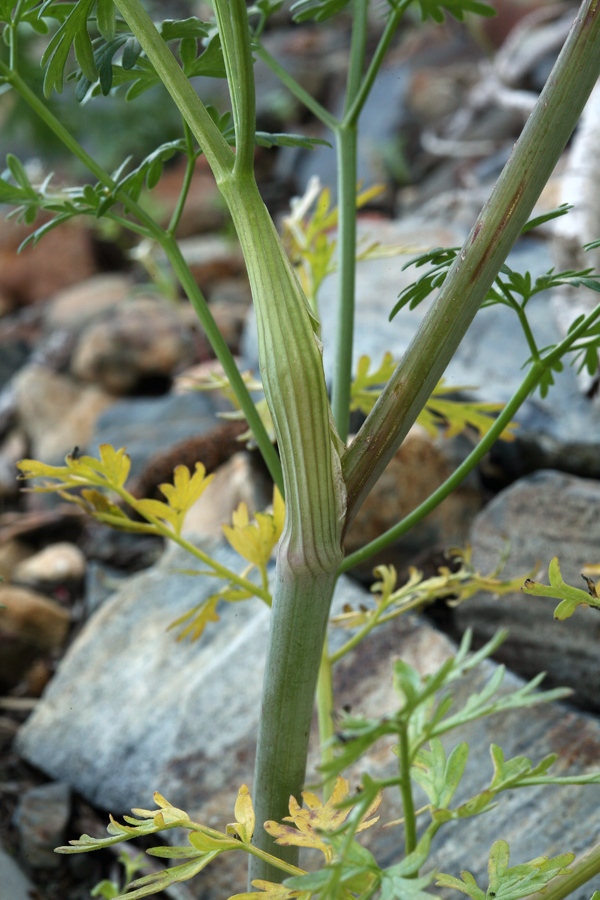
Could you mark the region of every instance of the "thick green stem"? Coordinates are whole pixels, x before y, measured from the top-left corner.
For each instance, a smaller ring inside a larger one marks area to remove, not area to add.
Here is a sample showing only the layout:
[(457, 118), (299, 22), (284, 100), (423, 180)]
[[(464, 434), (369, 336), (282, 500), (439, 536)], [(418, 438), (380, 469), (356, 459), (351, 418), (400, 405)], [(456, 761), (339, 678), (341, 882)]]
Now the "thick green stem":
[(350, 394), (352, 375), (352, 360), (354, 325), (356, 250), (356, 187), (357, 131), (355, 126), (349, 129), (339, 127), (335, 133), (338, 168), (338, 213), (339, 217), (338, 238), (338, 286), (337, 319), (334, 374), (332, 390), (332, 411), (340, 438), (345, 442), (348, 437), (350, 412)]
[[(267, 820), (281, 821), (287, 814), (290, 794), (301, 803), (300, 793), (304, 783), (306, 762), (319, 663), (326, 630), (330, 604), (335, 582), (335, 574), (314, 575), (308, 570), (297, 575), (278, 561), (277, 582), (271, 617), (253, 789), (257, 826), (253, 840), (256, 846), (296, 866), (299, 848), (278, 846), (260, 826)], [(250, 864), (249, 880), (258, 879), (281, 881), (281, 876), (274, 867), (256, 859)]]
[(346, 527), (398, 448), (444, 371), (486, 295), (511, 247), (517, 239), (560, 156), (600, 73), (600, 0), (585, 0), (539, 100), (523, 131), (499, 180), (410, 346), (344, 458), (344, 474), (348, 489), (348, 514)]
[(232, 170), (235, 160), (235, 155), (207, 111), (161, 36), (146, 10), (138, 0), (116, 0), (115, 4), (142, 47), (177, 106), (189, 125), (196, 139), (203, 150), (215, 176)]
[[(322, 765), (333, 760), (334, 756), (332, 741), (335, 732), (333, 682), (332, 677), (332, 660), (329, 655), (327, 639), (325, 637), (317, 683), (317, 705)], [(332, 793), (335, 782), (335, 778), (331, 777), (323, 782), (323, 795), (324, 801), (328, 800)]]

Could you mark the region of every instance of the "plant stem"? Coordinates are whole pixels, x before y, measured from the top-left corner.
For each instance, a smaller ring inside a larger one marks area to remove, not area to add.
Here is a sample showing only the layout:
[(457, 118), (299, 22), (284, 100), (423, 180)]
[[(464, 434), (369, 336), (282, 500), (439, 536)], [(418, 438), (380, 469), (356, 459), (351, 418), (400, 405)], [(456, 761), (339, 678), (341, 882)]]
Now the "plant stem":
[(183, 125), (187, 151), (187, 163), (183, 181), (177, 203), (166, 232), (169, 235), (174, 237), (182, 215), (194, 173), (196, 161), (196, 155), (193, 143), (193, 136), (187, 122), (183, 118)]
[(350, 105), (346, 107), (342, 123), (342, 127), (351, 127), (356, 125), (361, 111), (367, 99), (395, 32), (409, 3), (408, 0), (403, 0), (390, 14), (384, 30), (365, 76)]
[(378, 537), (350, 555), (346, 556), (340, 567), (340, 574), (360, 564), (387, 547), (406, 533), (431, 512), (448, 496), (454, 491), (475, 467), (492, 446), (510, 422), (516, 412), (535, 387), (547, 367), (540, 364), (534, 364), (511, 399), (506, 405), (490, 429), (463, 462), (441, 486), (402, 520)]
[[(290, 794), (301, 802), (300, 793), (304, 783), (307, 752), (319, 660), (326, 630), (329, 608), (335, 582), (335, 573), (327, 577), (314, 575), (308, 571), (297, 575), (278, 564), (278, 582), (271, 615), (266, 668), (264, 679), (253, 791), (256, 819), (259, 825), (270, 819), (280, 821), (287, 815)], [(266, 832), (257, 827), (253, 841), (255, 845), (293, 865), (297, 865), (298, 847), (279, 847)], [(281, 877), (273, 866), (260, 860), (252, 860), (250, 867), (249, 881), (256, 879), (279, 881)]]
[[(109, 175), (84, 149), (27, 85), (18, 73), (12, 72), (0, 62), (0, 68), (10, 84), (63, 143), (109, 191), (113, 192), (123, 206), (141, 222), (149, 234), (163, 249), (190, 302), (194, 308), (217, 357), (222, 366), (251, 429), (273, 479), (284, 497), (283, 479), (280, 461), (227, 345), (216, 324), (204, 297), (198, 287), (173, 235), (165, 232), (124, 190), (116, 190), (116, 185)], [(132, 230), (138, 230), (132, 222)]]
[(277, 61), (260, 42), (253, 47), (255, 55), (263, 61), (297, 99), (325, 125), (334, 132), (339, 124), (338, 120), (332, 115), (297, 82)]
[[(331, 742), (335, 732), (333, 684), (332, 679), (332, 660), (329, 655), (327, 639), (325, 637), (318, 677), (316, 694), (321, 752), (321, 765), (330, 762), (334, 759), (334, 751)], [(335, 782), (335, 778), (331, 777), (323, 781), (323, 797), (326, 802), (331, 796)]]
[(339, 436), (345, 443), (348, 437), (350, 414), (350, 397), (352, 374), (352, 359), (354, 324), (356, 254), (356, 171), (357, 131), (356, 126), (349, 128), (338, 127), (335, 133), (337, 157), (338, 189), (338, 284), (335, 362), (332, 392), (332, 411)]
[(343, 460), (344, 474), (348, 490), (347, 528), (359, 507), (395, 453), (443, 373), (498, 273), (501, 265), (525, 224), (542, 189), (552, 172), (600, 73), (600, 3), (596, 0), (584, 0), (573, 26), (545, 87), (491, 195), (412, 342)]
[(410, 773), (411, 762), (407, 726), (405, 722), (400, 725), (398, 754), (399, 760), (400, 793), (402, 797), (404, 818), (405, 844), (405, 852), (408, 856), (415, 848), (417, 844), (416, 820)]
[(235, 160), (235, 155), (202, 103), (154, 24), (151, 18), (139, 0), (115, 0), (115, 5), (136, 37), (160, 78), (186, 120), (205, 155), (214, 174), (224, 175), (232, 170)]

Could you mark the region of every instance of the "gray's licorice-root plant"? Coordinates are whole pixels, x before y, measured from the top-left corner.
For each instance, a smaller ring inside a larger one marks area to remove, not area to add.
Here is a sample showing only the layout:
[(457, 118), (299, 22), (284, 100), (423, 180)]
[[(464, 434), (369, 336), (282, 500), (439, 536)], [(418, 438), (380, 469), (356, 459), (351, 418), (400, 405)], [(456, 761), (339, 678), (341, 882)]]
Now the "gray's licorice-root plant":
[[(5, 50), (0, 60), (0, 80), (36, 113), (96, 179), (81, 188), (54, 189), (50, 179), (34, 187), (20, 161), (10, 156), (0, 184), (0, 199), (29, 224), (43, 211), (45, 221), (30, 239), (37, 242), (50, 228), (75, 216), (104, 217), (161, 246), (198, 315), (277, 487), (273, 510), (251, 522), (242, 506), (225, 534), (248, 564), (242, 574), (225, 569), (181, 536), (185, 511), (206, 486), (205, 471), (177, 467), (172, 485), (162, 485), (164, 501), (135, 499), (125, 488), (129, 465), (125, 452), (104, 445), (100, 459), (68, 457), (63, 468), (28, 460), (20, 464), (24, 478), (46, 477), (44, 490), (59, 490), (114, 527), (162, 534), (187, 547), (221, 583), (214, 596), (178, 624), (194, 636), (215, 618), (218, 599), (235, 602), (256, 594), (272, 609), (252, 796), (241, 786), (233, 823), (222, 833), (195, 822), (156, 793), (157, 810), (138, 810), (123, 825), (111, 820), (108, 839), (82, 838), (60, 852), (82, 852), (177, 826), (190, 831), (187, 846), (153, 848), (152, 854), (181, 861), (160, 873), (132, 881), (123, 897), (140, 898), (197, 874), (224, 851), (249, 853), (251, 898), (339, 897), (426, 898), (433, 875), (421, 875), (433, 836), (446, 822), (487, 812), (501, 791), (546, 783), (600, 782), (600, 775), (553, 777), (549, 771), (554, 760), (505, 759), (499, 747), (492, 746), (493, 776), (487, 788), (456, 808), (451, 803), (467, 762), (468, 746), (459, 742), (447, 757), (439, 737), (475, 718), (564, 696), (563, 691), (535, 692), (538, 680), (510, 694), (498, 693), (502, 670), (459, 711), (444, 688), (494, 651), (497, 640), (469, 657), (469, 640), (433, 675), (424, 679), (402, 660), (393, 664), (397, 706), (381, 721), (346, 715), (333, 735), (331, 666), (375, 626), (440, 596), (466, 597), (483, 588), (499, 593), (515, 586), (474, 571), (466, 552), (455, 574), (445, 570), (425, 582), (417, 571), (398, 589), (393, 569), (379, 569), (373, 609), (345, 614), (353, 635), (335, 655), (328, 652), (325, 631), (337, 576), (394, 540), (447, 496), (509, 425), (518, 406), (536, 389), (546, 390), (561, 359), (572, 352), (591, 368), (597, 365), (600, 307), (576, 322), (559, 345), (539, 348), (527, 318), (527, 302), (535, 292), (565, 281), (599, 290), (590, 271), (550, 273), (534, 283), (503, 265), (520, 232), (537, 224), (528, 218), (576, 123), (600, 71), (600, 2), (585, 0), (545, 88), (493, 192), (462, 248), (435, 251), (415, 261), (426, 272), (399, 300), (414, 305), (435, 289), (438, 293), (401, 361), (385, 360), (374, 374), (364, 360), (353, 382), (351, 370), (356, 239), (356, 151), (359, 116), (399, 23), (411, 5), (426, 19), (493, 13), (481, 0), (388, 0), (383, 5), (386, 25), (373, 55), (367, 55), (367, 0), (299, 0), (291, 12), (297, 21), (324, 19), (343, 10), (353, 19), (345, 105), (341, 118), (334, 118), (271, 57), (260, 40), (267, 20), (282, 1), (213, 0), (214, 22), (192, 18), (154, 22), (139, 0), (0, 0)], [(467, 460), (429, 500), (378, 540), (344, 559), (342, 539), (362, 502), (425, 407), (453, 415), (438, 382), (480, 306), (494, 303), (510, 305), (522, 323), (531, 351), (522, 384), (495, 421), (478, 409), (453, 413), (478, 422), (483, 436)], [(248, 269), (258, 325), (261, 382), (270, 419), (256, 407), (173, 237), (184, 206), (196, 157), (204, 153), (230, 212)], [(256, 133), (253, 58), (260, 57), (303, 104), (334, 133), (338, 164), (339, 211), (331, 214), (321, 202), (311, 220), (292, 215), (291, 260), (258, 193), (253, 168), (255, 144), (308, 142), (304, 137)], [(133, 170), (127, 162), (109, 174), (80, 145), (24, 79), (21, 41), (31, 30), (49, 37), (42, 58), (46, 98), (72, 80), (79, 100), (126, 89), (129, 100), (162, 82), (182, 116), (182, 138), (159, 147)], [(490, 850), (488, 899), (514, 900), (545, 888), (552, 900), (565, 896), (600, 870), (600, 850), (573, 865), (570, 853), (509, 868), (509, 847), (500, 839)], [(381, 791), (400, 789), (406, 852), (394, 866), (383, 870), (355, 838), (373, 822)], [(325, 233), (336, 221), (339, 286), (336, 362), (330, 403), (323, 371), (315, 292), (334, 255)], [(176, 152), (188, 156), (187, 176), (171, 223), (163, 230), (139, 202), (143, 185), (151, 189), (161, 176), (163, 162)], [(390, 733), (397, 737), (398, 775), (380, 783), (365, 774), (359, 791), (350, 798), (342, 772), (379, 738)], [(323, 754), (323, 798), (302, 790), (315, 691), (317, 695)], [(228, 79), (231, 116), (204, 105), (189, 81), (198, 74)], [(460, 879), (438, 873), (436, 882), (482, 900), (486, 893), (466, 870)], [(299, 846), (316, 848), (323, 856), (321, 868), (308, 874), (297, 866)], [(350, 407), (363, 404), (369, 415), (350, 447), (346, 447)], [(278, 543), (273, 594), (266, 577), (267, 560)], [(426, 791), (428, 806), (415, 811), (413, 781)], [(276, 452), (266, 422), (272, 423)]]

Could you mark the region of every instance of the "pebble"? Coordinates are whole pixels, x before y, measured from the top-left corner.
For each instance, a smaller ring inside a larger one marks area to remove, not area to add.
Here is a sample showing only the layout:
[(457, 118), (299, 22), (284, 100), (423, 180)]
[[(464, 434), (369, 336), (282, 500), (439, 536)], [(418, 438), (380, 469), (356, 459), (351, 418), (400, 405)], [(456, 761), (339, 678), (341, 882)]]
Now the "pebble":
[(6, 686), (15, 686), (36, 658), (50, 652), (58, 650), (64, 643), (69, 629), (70, 617), (68, 611), (52, 600), (30, 590), (12, 585), (0, 584), (0, 604), (7, 608), (0, 609), (0, 683)]
[(16, 566), (13, 575), (14, 580), (20, 584), (53, 586), (81, 581), (85, 577), (86, 561), (85, 556), (76, 545), (66, 542), (61, 542), (50, 545), (26, 559)]
[(131, 393), (146, 380), (159, 377), (169, 378), (174, 371), (194, 361), (194, 347), (190, 332), (182, 322), (175, 307), (148, 297), (137, 297), (115, 309), (101, 319), (88, 325), (80, 336), (71, 361), (71, 371), (77, 378), (100, 386), (108, 392), (119, 395)]
[(62, 857), (54, 852), (54, 848), (64, 843), (66, 827), (70, 816), (71, 806), (71, 792), (69, 787), (62, 783), (49, 783), (28, 789), (21, 797), (14, 815), (14, 822), (19, 832), (20, 840), (20, 855), (30, 868), (54, 869), (60, 867)]

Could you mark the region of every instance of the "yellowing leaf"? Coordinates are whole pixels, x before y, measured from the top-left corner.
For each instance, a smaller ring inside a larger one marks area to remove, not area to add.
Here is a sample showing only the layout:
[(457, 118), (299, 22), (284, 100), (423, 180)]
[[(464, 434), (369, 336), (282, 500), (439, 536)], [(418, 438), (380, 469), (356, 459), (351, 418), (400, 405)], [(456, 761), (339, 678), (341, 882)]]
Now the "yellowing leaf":
[[(445, 395), (473, 389), (466, 386), (446, 386), (442, 378), (416, 420), (434, 438), (438, 436), (440, 426), (444, 427), (444, 437), (449, 438), (461, 433), (468, 427), (475, 429), (483, 437), (495, 422), (496, 414), (502, 410), (504, 404), (442, 399)], [(359, 410), (367, 415), (372, 409), (383, 388), (395, 370), (397, 363), (389, 352), (384, 355), (382, 363), (375, 371), (369, 372), (371, 361), (368, 356), (362, 356), (358, 362), (356, 376), (351, 386), (351, 410)], [(516, 423), (510, 423), (498, 437), (509, 442), (515, 438), (511, 430), (517, 427)]]
[(192, 477), (188, 468), (184, 465), (177, 466), (174, 471), (174, 484), (160, 484), (160, 490), (167, 499), (169, 506), (175, 514), (174, 519), (174, 529), (176, 534), (180, 534), (186, 514), (189, 509), (201, 495), (213, 479), (214, 475), (206, 476), (205, 466), (198, 461), (195, 465), (195, 471)]
[(243, 843), (249, 844), (253, 834), (255, 823), (255, 816), (251, 797), (247, 785), (243, 784), (239, 790), (235, 806), (235, 814), (236, 822), (227, 825), (227, 834), (237, 834)]
[(172, 509), (170, 506), (161, 501), (152, 499), (144, 499), (136, 501), (135, 508), (144, 518), (153, 519), (157, 519), (169, 525), (176, 531), (177, 519), (177, 511)]
[(260, 891), (237, 894), (228, 899), (231, 900), (293, 900), (293, 898), (299, 898), (299, 900), (307, 900), (310, 896), (310, 892), (295, 891), (287, 888), (284, 885), (256, 879), (251, 884), (259, 889)]
[[(264, 828), (279, 844), (314, 848), (322, 851), (328, 863), (332, 861), (332, 848), (322, 840), (321, 834), (335, 831), (345, 822), (350, 812), (351, 806), (339, 810), (338, 805), (347, 798), (349, 791), (348, 781), (341, 776), (338, 776), (331, 796), (325, 804), (312, 792), (302, 792), (302, 798), (308, 808), (303, 809), (292, 795), (289, 804), (290, 816), (284, 817), (284, 821), (293, 822), (295, 827), (270, 821), (265, 822)], [(364, 830), (377, 822), (379, 817), (371, 818), (381, 803), (382, 796), (380, 791), (364, 815), (356, 832)]]
[(279, 493), (275, 487), (274, 498), (274, 513), (256, 513), (255, 522), (250, 522), (246, 504), (242, 502), (234, 512), (232, 516), (233, 526), (222, 526), (225, 536), (231, 545), (244, 559), (262, 569), (267, 565), (273, 550), (281, 535), (285, 514), (284, 503)]
[(188, 612), (175, 620), (170, 624), (168, 630), (175, 628), (186, 623), (188, 623), (186, 628), (177, 636), (177, 641), (180, 641), (189, 635), (193, 642), (199, 639), (208, 623), (219, 621), (219, 616), (216, 612), (216, 607), (221, 595), (217, 593), (208, 598)]
[(101, 444), (99, 448), (103, 470), (109, 483), (118, 487), (123, 487), (127, 479), (130, 469), (131, 462), (123, 447), (116, 452), (110, 444)]

